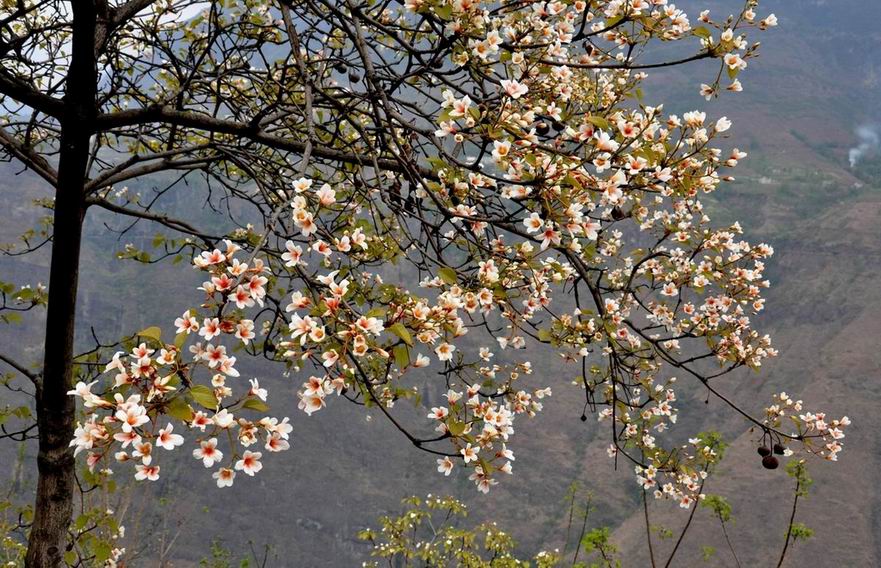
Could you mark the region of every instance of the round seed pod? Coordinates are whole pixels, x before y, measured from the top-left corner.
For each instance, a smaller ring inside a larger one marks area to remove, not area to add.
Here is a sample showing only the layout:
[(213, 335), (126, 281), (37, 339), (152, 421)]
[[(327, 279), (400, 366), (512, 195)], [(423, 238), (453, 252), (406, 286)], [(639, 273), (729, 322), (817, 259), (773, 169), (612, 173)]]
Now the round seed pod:
[(781, 455), (785, 454), (786, 447), (779, 443), (775, 443), (773, 446), (773, 450), (774, 454)]
[(762, 460), (762, 464), (764, 468), (771, 470), (777, 469), (779, 465), (779, 461), (776, 457), (772, 455), (767, 455)]
[(359, 82), (361, 78), (359, 74), (354, 71), (350, 71), (348, 75), (349, 80), (353, 83), (355, 83)]
[(772, 452), (771, 453), (771, 449), (765, 446), (760, 446), (757, 451), (759, 455), (763, 457), (770, 456)]
[(550, 129), (549, 125), (544, 122), (540, 122), (535, 125), (536, 131), (539, 135), (544, 136), (548, 134)]

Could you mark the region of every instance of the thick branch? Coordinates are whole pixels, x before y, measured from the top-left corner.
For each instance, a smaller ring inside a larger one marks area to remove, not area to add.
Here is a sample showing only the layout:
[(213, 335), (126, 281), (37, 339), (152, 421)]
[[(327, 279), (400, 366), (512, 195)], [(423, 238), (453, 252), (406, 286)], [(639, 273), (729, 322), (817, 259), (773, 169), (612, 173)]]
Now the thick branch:
[[(95, 40), (95, 47), (96, 53), (101, 53), (105, 48), (109, 38), (113, 32), (133, 18), (137, 13), (153, 4), (156, 0), (129, 0), (129, 1), (115, 8), (111, 8), (103, 11), (102, 18), (103, 18), (102, 25), (96, 29)], [(104, 8), (108, 8), (105, 4)]]
[(148, 7), (156, 1), (154, 0), (129, 0), (129, 1), (111, 10), (112, 23), (115, 28), (127, 22), (139, 12)]
[[(94, 123), (97, 131), (106, 131), (111, 129), (151, 123), (163, 123), (241, 137), (274, 149), (301, 153), (305, 152), (306, 144), (297, 140), (271, 135), (251, 124), (221, 119), (197, 112), (177, 110), (167, 106), (155, 106), (144, 108), (99, 115)], [(365, 161), (364, 155), (313, 144), (312, 155), (317, 157), (338, 162), (363, 165)], [(387, 170), (405, 173), (409, 170), (397, 159), (377, 158), (376, 162), (379, 167)], [(432, 178), (436, 177), (430, 169), (416, 166), (419, 175)]]
[(57, 171), (46, 161), (44, 157), (37, 153), (32, 148), (28, 148), (7, 131), (0, 127), (0, 145), (7, 150), (10, 154), (39, 175), (51, 185), (57, 188)]
[(115, 168), (103, 174), (85, 185), (87, 193), (95, 192), (122, 182), (160, 172), (175, 170), (201, 170), (217, 158), (213, 157), (205, 157), (186, 160), (176, 160), (165, 159), (142, 165), (136, 168), (120, 169)]
[(41, 93), (3, 69), (0, 69), (0, 94), (15, 100), (42, 113), (55, 118), (60, 118), (63, 112), (64, 105), (62, 101), (48, 95)]

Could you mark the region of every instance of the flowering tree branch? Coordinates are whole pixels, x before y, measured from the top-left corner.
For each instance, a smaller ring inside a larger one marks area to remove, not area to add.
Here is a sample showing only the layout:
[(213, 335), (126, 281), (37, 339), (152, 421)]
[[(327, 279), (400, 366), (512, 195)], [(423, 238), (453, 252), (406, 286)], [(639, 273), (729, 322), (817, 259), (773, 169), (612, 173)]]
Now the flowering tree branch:
[[(751, 319), (764, 309), (764, 269), (773, 247), (744, 241), (740, 225), (717, 226), (705, 212), (701, 198), (723, 186), (746, 153), (718, 148), (732, 123), (697, 110), (678, 116), (644, 102), (641, 86), (650, 70), (714, 59), (719, 72), (699, 90), (707, 98), (743, 89), (738, 77), (758, 51), (746, 35), (776, 25), (773, 14), (759, 20), (752, 0), (736, 15), (716, 20), (704, 11), (694, 19), (666, 2), (479, 3), (468, 0), (407, 0), (403, 6), (327, 0), (201, 4), (188, 0), (158, 3), (133, 0), (115, 7), (104, 1), (79, 1), (72, 13), (51, 1), (35, 11), (7, 8), (0, 16), (20, 21), (17, 50), (2, 51), (3, 152), (56, 181), (53, 245), (43, 396), (38, 404), (43, 461), (42, 503), (54, 513), (35, 521), (32, 558), (48, 558), (61, 549), (60, 525), (71, 504), (49, 507), (48, 494), (72, 487), (73, 454), (84, 453), (93, 476), (108, 476), (117, 463), (132, 463), (138, 480), (158, 480), (163, 450), (174, 451), (192, 437), (192, 455), (210, 469), (219, 488), (261, 471), (263, 454), (286, 450), (293, 427), (288, 417), (272, 416), (266, 386), (241, 379), (233, 349), (269, 359), (302, 379), (298, 408), (312, 416), (337, 396), (379, 410), (414, 446), (436, 455), (439, 474), (464, 467), (482, 493), (513, 472), (513, 422), (541, 412), (551, 377), (536, 384), (534, 359), (552, 353), (566, 361), (588, 407), (609, 427), (609, 456), (632, 462), (641, 489), (690, 509), (718, 457), (713, 440), (696, 434), (684, 447), (666, 433), (678, 420), (679, 374), (685, 374), (760, 428), (762, 438), (834, 461), (849, 420), (804, 411), (802, 402), (780, 392), (758, 417), (710, 383), (736, 369), (759, 367), (777, 352)], [(93, 205), (113, 214), (151, 222), (177, 234), (158, 236), (159, 259), (132, 246), (121, 256), (147, 263), (188, 256), (206, 280), (172, 325), (147, 327), (111, 357), (96, 355), (84, 380), (74, 381), (73, 337), (78, 259), (83, 220)], [(183, 212), (162, 212), (162, 197), (176, 193), (180, 179), (204, 181), (205, 206), (224, 215), (225, 228), (207, 231)], [(408, 425), (394, 407), (401, 400), (417, 401), (421, 386), (443, 394), (420, 422)], [(147, 199), (121, 185), (163, 171), (179, 176)], [(659, 43), (673, 41), (691, 45), (695, 55), (659, 63), (647, 58)], [(87, 412), (74, 427), (73, 403), (77, 397)]]

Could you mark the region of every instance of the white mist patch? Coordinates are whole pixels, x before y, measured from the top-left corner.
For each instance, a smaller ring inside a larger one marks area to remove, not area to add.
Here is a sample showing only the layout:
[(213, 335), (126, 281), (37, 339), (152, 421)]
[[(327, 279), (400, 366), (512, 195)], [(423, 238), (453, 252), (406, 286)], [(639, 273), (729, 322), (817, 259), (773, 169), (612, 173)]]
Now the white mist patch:
[(855, 133), (859, 142), (857, 146), (851, 148), (848, 153), (848, 157), (851, 169), (855, 167), (859, 161), (869, 154), (873, 154), (877, 152), (881, 146), (881, 128), (875, 124), (865, 124), (857, 127)]

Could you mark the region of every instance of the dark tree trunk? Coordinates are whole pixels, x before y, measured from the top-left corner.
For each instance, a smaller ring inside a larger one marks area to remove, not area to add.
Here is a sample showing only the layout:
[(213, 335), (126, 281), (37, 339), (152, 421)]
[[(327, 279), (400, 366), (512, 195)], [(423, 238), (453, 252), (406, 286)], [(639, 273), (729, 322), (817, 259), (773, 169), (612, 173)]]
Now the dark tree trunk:
[(42, 384), (37, 394), (37, 415), (39, 434), (38, 477), (34, 519), (29, 538), (26, 565), (32, 568), (61, 566), (68, 541), (67, 533), (71, 518), (73, 502), (75, 463), (69, 443), (73, 437), (76, 407), (74, 399), (67, 394), (72, 382), (77, 284), (84, 211), (84, 186), (89, 155), (90, 136), (96, 113), (97, 78), (95, 52), (96, 10), (92, 0), (78, 0), (71, 3), (73, 18), (72, 58), (66, 81), (56, 196), (54, 210), (53, 243), (50, 273)]

